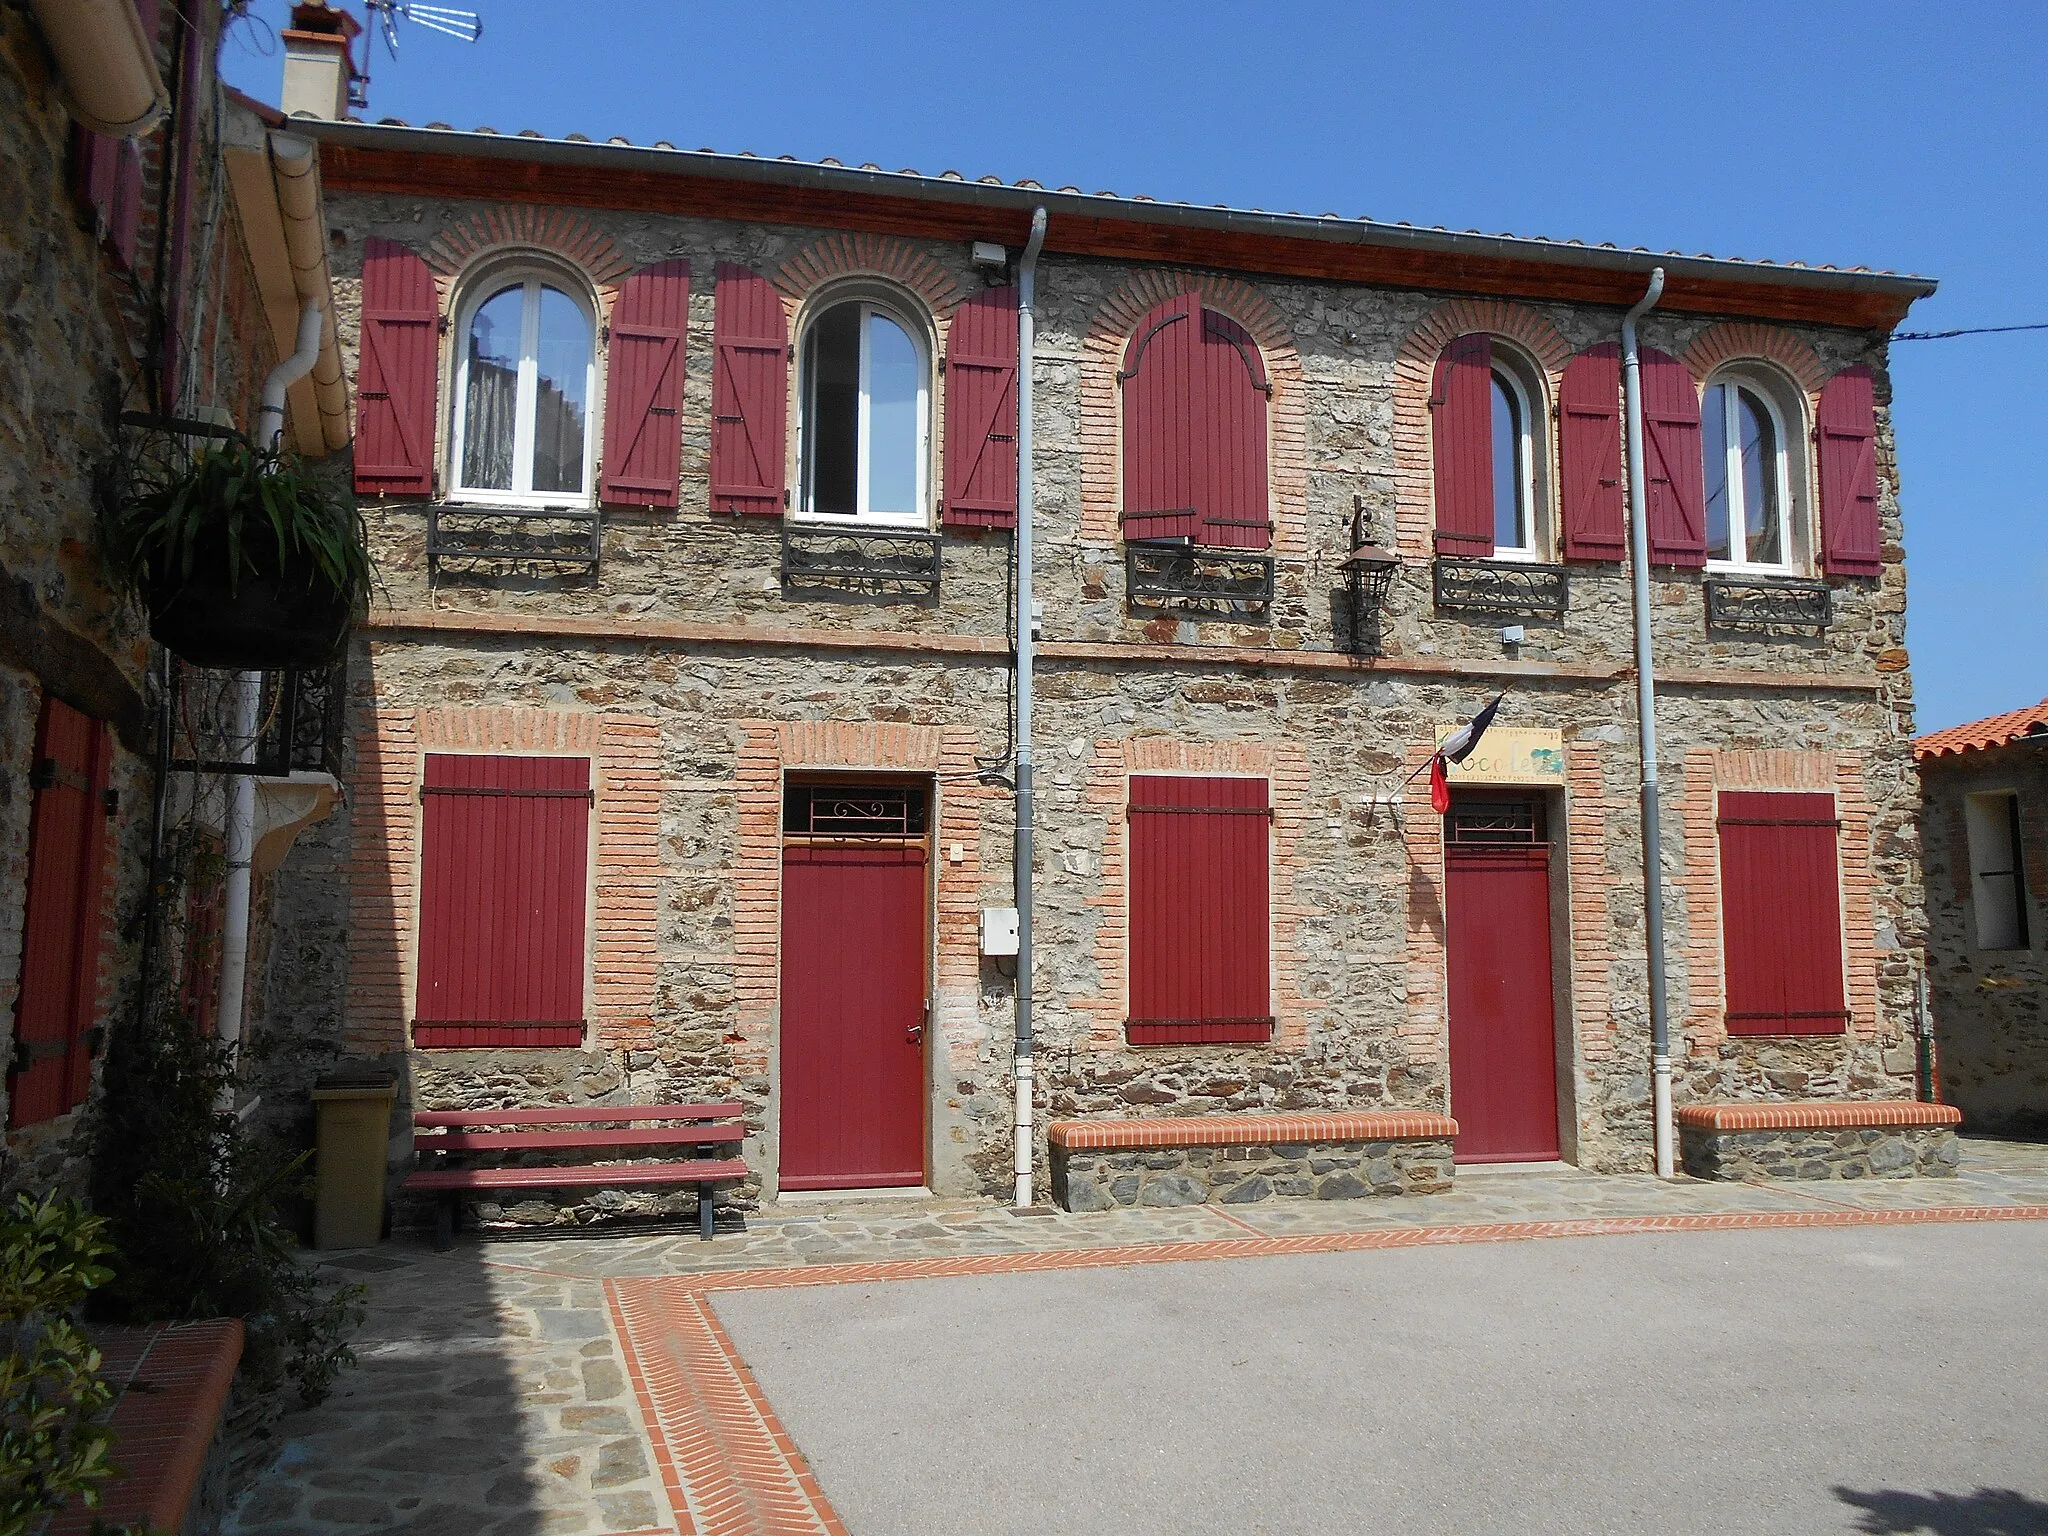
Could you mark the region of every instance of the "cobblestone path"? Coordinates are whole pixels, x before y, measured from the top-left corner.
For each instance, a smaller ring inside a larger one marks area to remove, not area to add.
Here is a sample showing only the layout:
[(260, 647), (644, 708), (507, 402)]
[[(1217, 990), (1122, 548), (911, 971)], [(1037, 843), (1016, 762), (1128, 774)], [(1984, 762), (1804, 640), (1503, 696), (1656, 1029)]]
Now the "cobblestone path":
[(282, 1456), (241, 1500), (227, 1528), (236, 1536), (334, 1536), (345, 1531), (529, 1536), (842, 1530), (826, 1496), (704, 1300), (705, 1292), (990, 1273), (1682, 1228), (2048, 1218), (2048, 1148), (1966, 1139), (1958, 1178), (1744, 1186), (1559, 1172), (1460, 1172), (1454, 1192), (1423, 1197), (1020, 1215), (986, 1202), (856, 1200), (774, 1204), (709, 1244), (683, 1233), (471, 1240), (442, 1255), (410, 1240), (323, 1258), (328, 1268), (371, 1287), (370, 1317), (357, 1343), (360, 1362), (323, 1406), (287, 1418)]

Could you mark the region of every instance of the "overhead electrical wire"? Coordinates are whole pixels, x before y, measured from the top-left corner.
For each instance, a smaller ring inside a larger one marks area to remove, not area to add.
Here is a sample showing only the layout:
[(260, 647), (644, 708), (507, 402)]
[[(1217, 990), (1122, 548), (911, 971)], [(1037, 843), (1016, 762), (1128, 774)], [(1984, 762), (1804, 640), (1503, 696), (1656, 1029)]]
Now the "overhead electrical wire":
[(1956, 329), (1932, 332), (1896, 333), (1889, 340), (1896, 341), (1925, 341), (1977, 335), (2048, 330), (2048, 321), (2030, 324)]

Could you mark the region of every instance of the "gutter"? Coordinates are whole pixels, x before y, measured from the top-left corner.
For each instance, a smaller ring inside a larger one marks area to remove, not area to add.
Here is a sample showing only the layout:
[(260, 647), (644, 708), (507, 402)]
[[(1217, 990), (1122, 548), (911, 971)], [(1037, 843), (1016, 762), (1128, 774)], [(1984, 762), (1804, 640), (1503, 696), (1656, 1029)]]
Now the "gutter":
[(1581, 268), (1642, 276), (1660, 267), (1676, 278), (1894, 296), (1903, 306), (1935, 292), (1936, 280), (1916, 275), (1681, 255), (1510, 235), (1490, 235), (1367, 220), (1156, 202), (1150, 198), (1048, 191), (1030, 181), (1015, 186), (905, 171), (866, 170), (744, 155), (380, 123), (345, 122), (291, 118), (295, 130), (336, 146), (425, 155), (457, 156), (658, 175), (712, 178), (831, 193), (868, 195), (1029, 215), (1040, 206), (1064, 221), (1097, 220)]
[(145, 33), (133, 0), (30, 0), (38, 25), (58, 65), (69, 114), (89, 131), (130, 139), (149, 133), (169, 112), (169, 96), (155, 59), (154, 40)]

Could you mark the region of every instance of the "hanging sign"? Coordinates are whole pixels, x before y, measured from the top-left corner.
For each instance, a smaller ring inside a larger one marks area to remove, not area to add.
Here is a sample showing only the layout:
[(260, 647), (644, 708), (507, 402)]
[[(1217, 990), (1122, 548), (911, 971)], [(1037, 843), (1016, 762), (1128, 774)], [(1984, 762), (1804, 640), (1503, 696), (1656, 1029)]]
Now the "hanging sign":
[[(1496, 727), (1487, 730), (1472, 753), (1461, 763), (1447, 764), (1449, 782), (1460, 784), (1562, 786), (1565, 781), (1565, 757), (1561, 730)], [(1438, 728), (1438, 742), (1450, 736), (1457, 727), (1449, 726)]]

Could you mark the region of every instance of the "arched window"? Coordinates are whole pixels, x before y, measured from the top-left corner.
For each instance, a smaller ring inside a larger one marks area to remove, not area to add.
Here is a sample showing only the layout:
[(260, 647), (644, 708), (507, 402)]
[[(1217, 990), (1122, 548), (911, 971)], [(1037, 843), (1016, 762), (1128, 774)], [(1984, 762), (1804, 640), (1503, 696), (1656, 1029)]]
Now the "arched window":
[(1431, 396), (1436, 498), (1436, 545), (1440, 555), (1528, 560), (1544, 560), (1548, 549), (1548, 488), (1541, 370), (1516, 349), (1485, 333), (1458, 337), (1445, 348), (1436, 366)]
[(1248, 332), (1232, 318), (1204, 307), (1193, 292), (1156, 305), (1138, 324), (1126, 348), (1122, 371), (1123, 528), (1127, 539), (1188, 539), (1211, 547), (1265, 549), (1272, 543), (1272, 526), (1268, 487), (1267, 409), (1271, 391), (1260, 350)]
[(585, 500), (591, 495), (595, 439), (595, 317), (589, 301), (551, 272), (500, 272), (477, 284), (472, 299), (460, 308), (450, 460), (452, 491), (459, 496), (557, 504)]
[(928, 520), (930, 386), (928, 350), (920, 329), (898, 310), (865, 297), (835, 303), (818, 314), (805, 330), (801, 353), (799, 438), (802, 514), (923, 526)]
[(1737, 374), (1714, 378), (1705, 390), (1701, 414), (1705, 492), (1706, 553), (1709, 563), (1734, 569), (1789, 570), (1797, 564), (1793, 522), (1793, 472), (1785, 412), (1769, 390), (1747, 375)]

